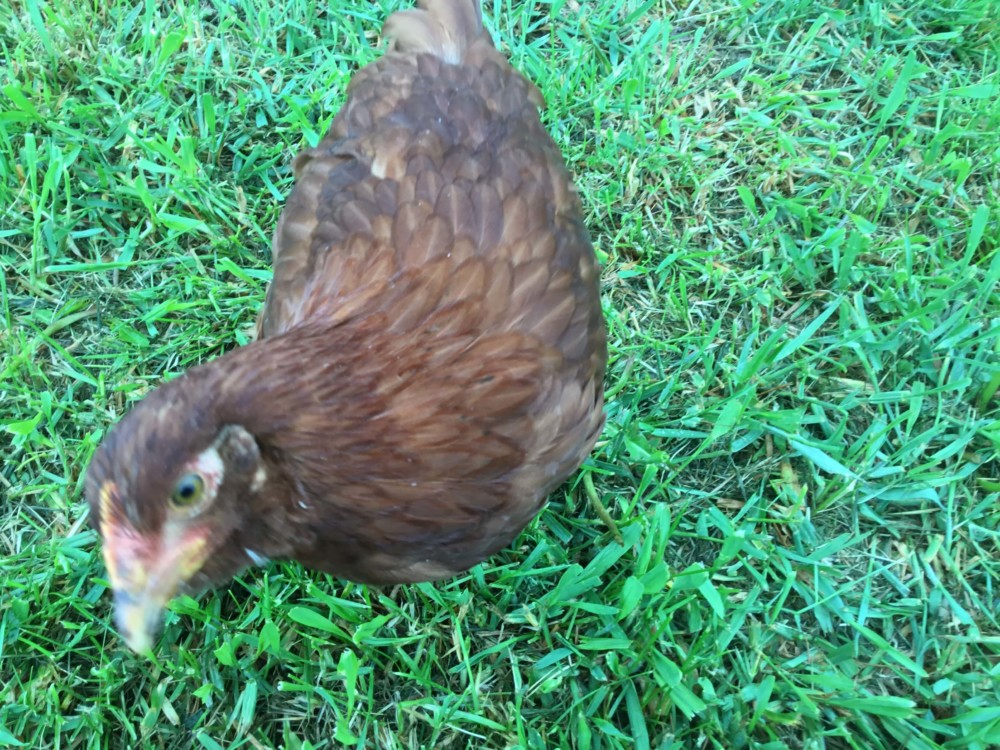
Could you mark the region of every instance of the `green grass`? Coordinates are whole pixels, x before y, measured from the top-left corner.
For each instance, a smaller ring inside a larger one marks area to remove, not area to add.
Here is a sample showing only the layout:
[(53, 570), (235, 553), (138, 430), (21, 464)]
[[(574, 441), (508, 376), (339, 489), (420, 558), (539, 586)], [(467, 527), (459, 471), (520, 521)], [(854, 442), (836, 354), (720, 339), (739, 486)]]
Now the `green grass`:
[[(599, 253), (611, 347), (606, 431), (592, 459), (509, 550), (451, 583), (376, 590), (280, 565), (173, 608), (153, 662), (131, 656), (112, 630), (103, 567), (81, 496), (82, 475), (101, 436), (129, 404), (164, 378), (246, 341), (269, 274), (269, 237), (288, 190), (292, 154), (319, 139), (335, 113), (353, 69), (377, 55), (377, 33), (389, 5), (319, 0), (181, 3), (6, 0), (0, 3), (0, 454), (0, 747), (370, 748), (986, 748), (1000, 743), (1000, 29), (992, 0), (701, 0), (487, 1), (487, 14), (502, 46), (547, 95), (546, 121), (577, 175)], [(587, 501), (591, 483), (621, 532), (618, 542)]]

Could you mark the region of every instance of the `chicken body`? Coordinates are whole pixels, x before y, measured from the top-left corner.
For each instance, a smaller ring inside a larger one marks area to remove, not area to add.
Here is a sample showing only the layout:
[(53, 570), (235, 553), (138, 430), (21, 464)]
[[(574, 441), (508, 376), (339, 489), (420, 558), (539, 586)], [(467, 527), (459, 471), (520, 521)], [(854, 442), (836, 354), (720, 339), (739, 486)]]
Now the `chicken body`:
[(462, 572), (509, 543), (539, 510), (547, 495), (579, 467), (601, 433), (606, 337), (599, 297), (597, 264), (568, 170), (537, 115), (542, 95), (500, 55), (483, 29), (477, 0), (426, 0), (420, 9), (393, 14), (384, 26), (389, 52), (354, 75), (345, 103), (322, 142), (295, 158), (295, 184), (273, 238), (274, 275), (258, 325), (259, 340), (194, 369), (153, 391), (118, 424), (94, 456), (86, 486), (116, 594), (119, 626), (134, 649), (148, 649), (163, 605), (178, 592), (221, 584), (249, 565), (283, 557), (360, 582), (385, 583), (434, 580)]

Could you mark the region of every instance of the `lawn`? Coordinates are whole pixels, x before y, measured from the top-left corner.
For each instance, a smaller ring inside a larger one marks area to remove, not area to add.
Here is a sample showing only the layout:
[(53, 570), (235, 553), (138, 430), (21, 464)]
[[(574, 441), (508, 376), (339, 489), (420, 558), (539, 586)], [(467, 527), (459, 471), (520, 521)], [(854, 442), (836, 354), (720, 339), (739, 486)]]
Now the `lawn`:
[[(0, 581), (0, 746), (39, 748), (720, 748), (985, 748), (1000, 744), (1000, 27), (993, 0), (486, 0), (488, 27), (549, 100), (544, 118), (576, 174), (600, 259), (611, 350), (605, 432), (592, 457), (510, 549), (452, 582), (378, 590), (281, 564), (244, 576), (226, 589), (174, 603), (152, 661), (131, 654), (113, 631), (103, 562), (81, 495), (83, 471), (102, 436), (128, 406), (163, 379), (247, 341), (269, 277), (270, 236), (291, 183), (290, 158), (325, 132), (354, 69), (379, 54), (378, 29), (393, 2), (0, 0)], [(600, 498), (615, 524), (600, 519), (590, 497)]]

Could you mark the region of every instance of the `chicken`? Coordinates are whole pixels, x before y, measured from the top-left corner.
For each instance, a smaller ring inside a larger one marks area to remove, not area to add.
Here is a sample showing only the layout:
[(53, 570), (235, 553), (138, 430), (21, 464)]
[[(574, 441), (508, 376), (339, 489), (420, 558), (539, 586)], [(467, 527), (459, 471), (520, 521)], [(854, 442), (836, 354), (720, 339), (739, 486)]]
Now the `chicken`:
[(549, 493), (580, 467), (603, 427), (603, 378), (608, 351), (599, 295), (599, 270), (574, 186), (558, 149), (539, 121), (540, 91), (511, 67), (483, 29), (478, 0), (423, 0), (418, 8), (394, 13), (384, 25), (387, 53), (355, 73), (342, 108), (322, 142), (294, 159), (295, 185), (273, 236), (274, 273), (258, 323), (257, 339), (150, 391), (109, 433), (87, 469), (86, 492), (114, 593), (116, 623), (125, 641), (138, 653), (150, 650), (165, 607), (174, 596), (224, 584), (242, 570), (282, 558), (359, 582), (382, 584), (439, 580), (464, 571), (509, 544), (539, 511)]

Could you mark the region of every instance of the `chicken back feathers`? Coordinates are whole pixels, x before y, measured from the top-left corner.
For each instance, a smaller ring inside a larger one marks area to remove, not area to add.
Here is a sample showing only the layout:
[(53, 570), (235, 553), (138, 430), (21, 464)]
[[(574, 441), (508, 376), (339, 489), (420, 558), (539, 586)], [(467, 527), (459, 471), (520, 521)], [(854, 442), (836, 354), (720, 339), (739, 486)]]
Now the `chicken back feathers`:
[[(347, 490), (359, 496), (348, 506), (380, 509), (365, 527), (373, 536), (364, 546), (372, 550), (380, 539), (421, 547), (418, 558), (435, 561), (409, 575), (386, 559), (381, 564), (406, 577), (425, 578), (436, 563), (445, 575), (465, 568), (506, 544), (537, 511), (540, 501), (585, 458), (600, 431), (605, 337), (598, 292), (598, 269), (573, 184), (559, 152), (539, 121), (540, 92), (508, 64), (483, 30), (477, 1), (442, 0), (392, 15), (384, 27), (391, 51), (359, 72), (349, 86), (347, 101), (321, 143), (295, 159), (296, 184), (274, 235), (275, 272), (259, 329), (266, 338), (314, 321), (386, 327), (379, 337), (389, 351), (369, 361), (377, 369), (405, 367), (406, 377), (379, 377), (381, 405), (402, 445), (388, 435), (372, 442), (372, 453), (358, 464), (381, 482), (360, 481)], [(406, 455), (409, 447), (420, 451), (391, 470), (386, 460)], [(419, 478), (408, 466), (422, 464)], [(345, 452), (360, 459), (356, 447)]]
[[(437, 579), (465, 570), (509, 543), (591, 450), (601, 430), (606, 337), (599, 296), (599, 271), (574, 186), (558, 149), (539, 121), (540, 91), (510, 66), (483, 29), (478, 0), (422, 0), (418, 8), (393, 14), (383, 27), (389, 50), (353, 76), (344, 105), (323, 140), (294, 159), (295, 183), (272, 240), (274, 276), (258, 321), (258, 341), (190, 371), (151, 393), (115, 428), (96, 454), (88, 476), (88, 495), (103, 536), (125, 524), (142, 538), (181, 538), (200, 522), (212, 554), (198, 552), (196, 571), (177, 585), (181, 590), (217, 584), (263, 558), (286, 558), (362, 582), (399, 582)], [(164, 507), (179, 476), (189, 477), (192, 467), (220, 467), (207, 501), (217, 506), (173, 520)], [(223, 431), (241, 449), (218, 449)], [(238, 453), (243, 470), (227, 463)]]

